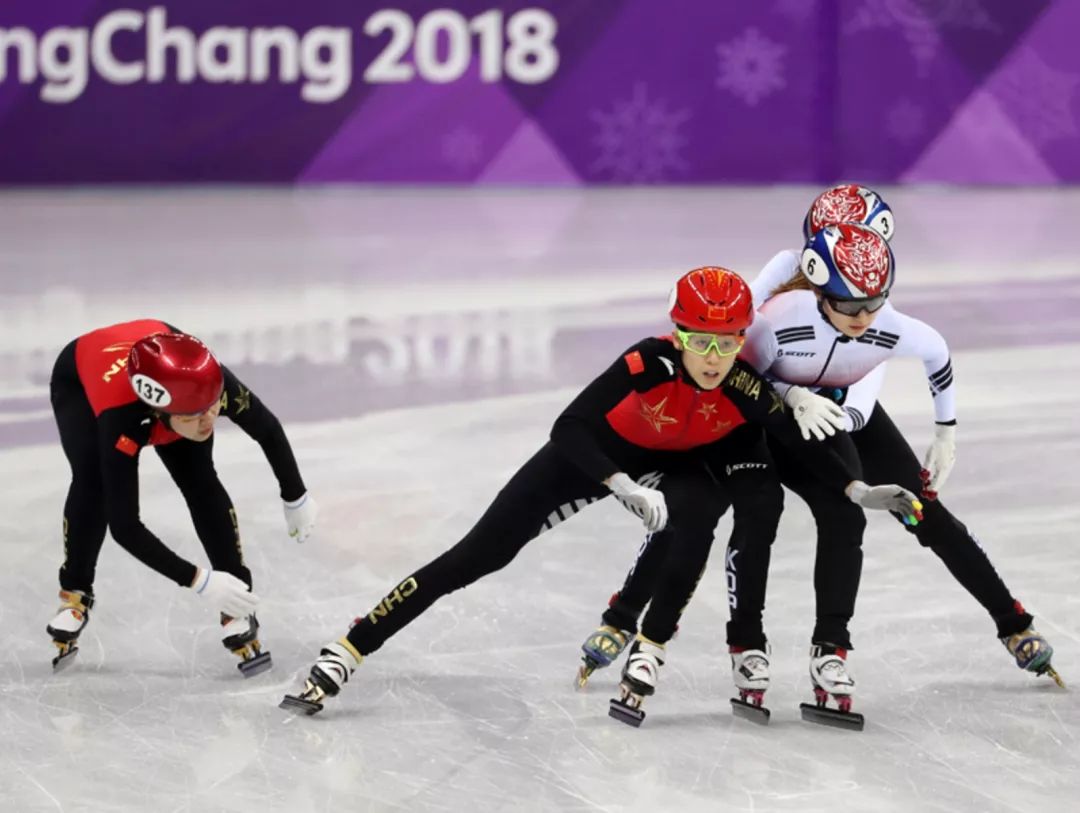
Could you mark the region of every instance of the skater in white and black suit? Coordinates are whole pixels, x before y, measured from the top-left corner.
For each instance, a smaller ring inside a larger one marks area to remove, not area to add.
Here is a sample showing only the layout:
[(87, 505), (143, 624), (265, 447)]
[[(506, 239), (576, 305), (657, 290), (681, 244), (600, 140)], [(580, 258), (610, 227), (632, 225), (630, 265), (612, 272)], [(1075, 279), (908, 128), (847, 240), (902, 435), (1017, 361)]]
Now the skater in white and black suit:
[[(773, 381), (804, 427), (838, 449), (854, 448), (867, 482), (895, 481), (927, 497), (924, 522), (906, 528), (941, 559), (953, 575), (992, 616), (998, 636), (1021, 668), (1058, 679), (1051, 666), (1052, 647), (1032, 628), (1032, 618), (1014, 598), (971, 533), (936, 499), (953, 466), (956, 417), (952, 367), (946, 342), (935, 329), (894, 309), (887, 299), (896, 273), (891, 252), (880, 234), (861, 224), (827, 226), (811, 236), (802, 254), (787, 251), (776, 256), (754, 286), (755, 301), (764, 301), (741, 356)], [(781, 447), (770, 446), (783, 483), (805, 499), (817, 522), (818, 544), (814, 579), (817, 598), (817, 622), (812, 639), (811, 674), (816, 688), (842, 696), (855, 688), (845, 664), (850, 642), (847, 627), (854, 609), (862, 561), (861, 542), (865, 519), (856, 507), (839, 504), (816, 487), (816, 479)], [(730, 581), (760, 580), (761, 590), (743, 591), (733, 607), (728, 632), (736, 684), (740, 690), (768, 687), (768, 662), (761, 623), (769, 551), (758, 548), (727, 558)], [(923, 359), (936, 416), (934, 441), (922, 465), (877, 399), (888, 358), (909, 355)], [(584, 643), (586, 658), (604, 666), (636, 626), (636, 620), (648, 598), (655, 565), (667, 543), (662, 534), (654, 536), (604, 615), (604, 625)]]

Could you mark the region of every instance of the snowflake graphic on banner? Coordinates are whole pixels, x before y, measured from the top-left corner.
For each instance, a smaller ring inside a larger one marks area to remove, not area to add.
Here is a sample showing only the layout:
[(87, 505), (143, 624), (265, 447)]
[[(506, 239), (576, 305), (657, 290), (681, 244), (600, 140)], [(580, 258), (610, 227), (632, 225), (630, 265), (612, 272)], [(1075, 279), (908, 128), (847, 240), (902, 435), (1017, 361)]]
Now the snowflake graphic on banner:
[(999, 28), (990, 17), (983, 6), (983, 0), (865, 0), (842, 29), (844, 36), (867, 30), (898, 27), (907, 43), (920, 77), (926, 76), (942, 45), (942, 30), (949, 28), (997, 32)]
[(687, 142), (680, 132), (681, 126), (692, 116), (688, 109), (674, 111), (669, 109), (666, 100), (659, 98), (650, 99), (646, 83), (637, 82), (629, 99), (616, 101), (610, 113), (596, 109), (590, 111), (590, 118), (599, 125), (599, 133), (594, 140), (600, 150), (600, 156), (589, 168), (594, 172), (606, 174), (616, 181), (635, 182), (660, 182), (676, 172), (685, 172), (689, 167), (678, 153)]
[(1072, 105), (1074, 91), (1080, 83), (1079, 76), (1052, 68), (1036, 51), (1029, 47), (1023, 49), (1004, 69), (992, 86), (992, 92), (1002, 103), (1009, 116), (1038, 147), (1052, 141), (1078, 135), (1078, 128)]
[(926, 129), (926, 117), (923, 108), (908, 98), (902, 98), (891, 107), (886, 115), (885, 122), (885, 132), (894, 139), (901, 142), (909, 142), (914, 140), (924, 133)]
[(463, 172), (470, 170), (480, 162), (482, 149), (481, 139), (475, 131), (460, 124), (458, 127), (443, 136), (441, 140), (441, 154), (445, 163), (454, 169)]
[(754, 27), (750, 27), (738, 37), (716, 47), (720, 63), (717, 86), (728, 90), (748, 105), (755, 106), (759, 101), (786, 86), (783, 58), (787, 47), (766, 38)]

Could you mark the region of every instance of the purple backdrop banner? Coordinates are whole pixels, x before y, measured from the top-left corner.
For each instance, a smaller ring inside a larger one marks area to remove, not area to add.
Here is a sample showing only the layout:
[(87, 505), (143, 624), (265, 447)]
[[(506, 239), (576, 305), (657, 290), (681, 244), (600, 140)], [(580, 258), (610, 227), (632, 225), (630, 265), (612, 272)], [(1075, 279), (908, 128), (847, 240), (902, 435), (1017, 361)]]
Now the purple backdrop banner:
[(303, 0), (187, 0), (171, 3), (3, 0), (0, 17), (0, 183), (227, 181), (263, 182), (608, 183), (724, 183), (864, 181), (1051, 184), (1080, 181), (1080, 50), (1072, 43), (1080, 26), (1080, 2), (1022, 0), (551, 0), (547, 2)]

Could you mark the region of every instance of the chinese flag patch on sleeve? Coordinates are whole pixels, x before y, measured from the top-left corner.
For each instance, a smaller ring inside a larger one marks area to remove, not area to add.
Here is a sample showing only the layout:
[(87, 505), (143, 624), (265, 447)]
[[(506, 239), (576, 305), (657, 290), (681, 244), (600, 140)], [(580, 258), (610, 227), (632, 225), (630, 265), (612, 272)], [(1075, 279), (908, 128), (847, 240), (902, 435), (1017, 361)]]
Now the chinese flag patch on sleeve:
[(115, 445), (116, 449), (123, 453), (133, 457), (137, 454), (139, 447), (137, 443), (125, 435), (120, 435), (120, 436)]
[(623, 356), (626, 363), (631, 374), (638, 374), (644, 372), (645, 366), (642, 357), (639, 351), (634, 351)]

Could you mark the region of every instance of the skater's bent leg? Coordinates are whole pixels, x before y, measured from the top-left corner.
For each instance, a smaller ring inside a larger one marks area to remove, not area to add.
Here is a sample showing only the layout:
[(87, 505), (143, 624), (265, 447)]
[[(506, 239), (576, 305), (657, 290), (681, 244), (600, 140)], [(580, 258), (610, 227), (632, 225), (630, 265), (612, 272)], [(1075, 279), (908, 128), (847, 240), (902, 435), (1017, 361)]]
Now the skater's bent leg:
[(842, 494), (821, 492), (807, 501), (817, 524), (817, 546), (814, 574), (814, 582), (816, 601), (816, 623), (812, 637), (814, 643), (829, 643), (846, 650), (852, 648), (849, 630), (849, 624), (853, 615), (860, 581), (863, 558), (862, 543), (866, 522), (862, 509), (848, 500)]
[(673, 532), (669, 527), (663, 530), (646, 536), (636, 560), (618, 593), (613, 596), (608, 608), (602, 615), (603, 623), (617, 629), (636, 632), (638, 627), (638, 619), (654, 593), (656, 583), (659, 578), (664, 559), (671, 544)]
[(97, 562), (107, 529), (96, 422), (92, 410), (74, 372), (73, 346), (69, 346), (71, 359), (67, 359), (68, 349), (60, 356), (50, 386), (50, 396), (63, 450), (71, 468), (72, 478), (65, 502), (63, 522), (64, 560), (59, 572), (60, 587), (66, 591), (80, 591), (88, 595), (92, 593)]
[(934, 552), (957, 581), (984, 607), (994, 620), (999, 638), (1008, 636), (1024, 630), (1031, 626), (1033, 618), (1012, 595), (975, 537), (940, 501), (926, 502), (923, 512), (924, 518), (912, 531), (922, 545)]
[(727, 501), (720, 487), (707, 471), (702, 469), (666, 474), (661, 484), (669, 511), (668, 527), (670, 536), (649, 607), (641, 624), (641, 636), (657, 644), (665, 644), (673, 635), (683, 612), (691, 599), (707, 562), (717, 522), (727, 506)]
[[(986, 609), (996, 624), (998, 637), (1004, 637), (1023, 630), (1031, 625), (1032, 618), (1012, 595), (975, 537), (939, 500), (925, 501), (922, 521), (916, 527), (902, 526), (919, 540), (920, 544), (934, 552), (957, 581)], [(921, 490), (921, 464), (911, 448), (883, 408), (878, 404), (864, 428), (855, 434), (854, 438), (863, 460), (867, 481), (873, 483), (895, 482), (917, 493)]]
[(476, 525), (453, 547), (402, 581), (376, 604), (368, 614), (357, 619), (347, 637), (351, 645), (364, 656), (374, 652), (388, 639), (420, 615), (438, 599), (506, 566), (530, 540), (610, 492), (605, 487), (591, 480), (547, 445), (523, 466), (500, 492)]
[(734, 510), (734, 524), (725, 555), (725, 567), (730, 617), (727, 627), (727, 640), (730, 648), (763, 650), (767, 644), (763, 626), (763, 615), (771, 553), (784, 503), (784, 497), (773, 457), (759, 433), (742, 440), (739, 448), (729, 452), (729, 460), (712, 466), (730, 497)]

